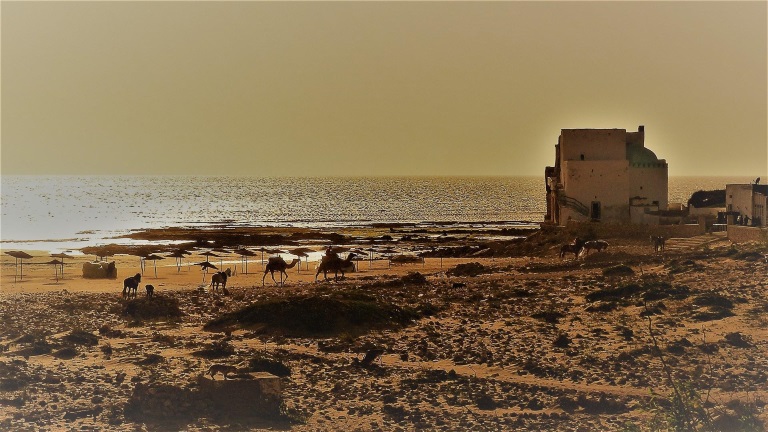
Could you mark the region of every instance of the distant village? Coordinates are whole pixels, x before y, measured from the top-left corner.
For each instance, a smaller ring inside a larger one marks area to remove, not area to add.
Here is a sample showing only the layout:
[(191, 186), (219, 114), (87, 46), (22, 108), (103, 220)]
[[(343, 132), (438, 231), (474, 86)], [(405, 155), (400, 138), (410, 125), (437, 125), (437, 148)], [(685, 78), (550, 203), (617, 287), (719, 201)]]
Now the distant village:
[(749, 184), (726, 184), (722, 190), (698, 191), (691, 196), (687, 203), (668, 203), (668, 163), (645, 146), (645, 128), (641, 125), (636, 132), (619, 129), (562, 129), (555, 148), (555, 164), (544, 169), (547, 193), (545, 224), (565, 226), (570, 223), (597, 222), (620, 224), (677, 225), (694, 226), (703, 233), (724, 231), (731, 241), (737, 242), (765, 240), (768, 235), (766, 212), (768, 205), (768, 185), (760, 184), (759, 177)]

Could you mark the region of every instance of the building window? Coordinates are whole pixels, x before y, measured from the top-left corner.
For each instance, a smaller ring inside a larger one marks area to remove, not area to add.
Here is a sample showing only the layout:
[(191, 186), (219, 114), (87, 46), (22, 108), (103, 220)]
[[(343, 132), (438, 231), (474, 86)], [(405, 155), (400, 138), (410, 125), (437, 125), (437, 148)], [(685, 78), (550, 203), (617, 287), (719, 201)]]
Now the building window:
[(585, 160), (585, 158), (584, 154), (581, 154), (580, 156), (580, 160), (583, 160), (581, 161)]

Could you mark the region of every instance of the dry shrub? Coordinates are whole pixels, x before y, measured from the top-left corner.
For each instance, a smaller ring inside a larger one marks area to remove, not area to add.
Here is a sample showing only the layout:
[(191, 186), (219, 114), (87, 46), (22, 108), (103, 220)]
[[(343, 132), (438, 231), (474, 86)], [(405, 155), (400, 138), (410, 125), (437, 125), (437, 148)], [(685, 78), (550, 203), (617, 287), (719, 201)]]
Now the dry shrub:
[(477, 262), (471, 262), (473, 263), (459, 264), (454, 268), (445, 272), (450, 276), (454, 276), (458, 277), (465, 276), (474, 277), (483, 274), (491, 273), (492, 270), (481, 264)]
[(172, 297), (158, 295), (151, 298), (137, 298), (129, 300), (124, 303), (123, 314), (132, 318), (140, 320), (147, 319), (169, 319), (181, 317), (182, 313), (177, 299)]
[(204, 330), (214, 330), (229, 326), (242, 326), (265, 325), (265, 330), (277, 330), (296, 335), (312, 335), (335, 334), (373, 328), (384, 328), (401, 327), (409, 324), (421, 316), (416, 310), (381, 301), (365, 294), (343, 293), (335, 293), (324, 295), (306, 295), (261, 301), (234, 312), (226, 313), (204, 325)]

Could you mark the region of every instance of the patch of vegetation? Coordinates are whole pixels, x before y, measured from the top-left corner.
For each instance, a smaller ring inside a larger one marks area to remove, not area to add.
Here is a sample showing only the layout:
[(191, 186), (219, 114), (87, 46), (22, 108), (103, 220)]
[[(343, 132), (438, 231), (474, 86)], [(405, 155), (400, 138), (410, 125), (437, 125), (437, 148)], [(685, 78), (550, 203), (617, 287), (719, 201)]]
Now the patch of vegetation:
[(531, 314), (532, 318), (539, 319), (551, 324), (558, 324), (559, 320), (565, 317), (563, 313), (556, 311), (541, 311), (543, 312), (538, 312), (532, 315)]
[(338, 334), (342, 332), (352, 333), (373, 328), (393, 328), (406, 326), (422, 316), (416, 309), (383, 302), (362, 293), (335, 293), (323, 295), (306, 295), (261, 301), (234, 312), (224, 314), (206, 324), (203, 329), (211, 331), (230, 326), (238, 326), (245, 327), (264, 324), (266, 330), (280, 330), (292, 335), (317, 335)]
[(477, 262), (471, 262), (473, 263), (460, 264), (446, 272), (450, 276), (454, 276), (458, 277), (465, 276), (474, 277), (483, 274), (491, 273), (493, 271), (485, 266)]
[(68, 360), (73, 358), (77, 356), (78, 355), (78, 351), (73, 347), (66, 347), (61, 349), (60, 349), (53, 353), (53, 355), (55, 358)]
[(698, 296), (693, 300), (693, 304), (705, 309), (696, 311), (692, 317), (694, 320), (701, 321), (709, 321), (721, 319), (735, 315), (732, 311), (734, 305), (733, 301), (719, 294), (711, 293), (706, 293)]
[(614, 276), (631, 276), (635, 274), (634, 270), (626, 264), (620, 264), (607, 268), (603, 270), (603, 276), (611, 277)]
[(625, 303), (633, 298), (638, 297), (645, 301), (649, 301), (658, 300), (666, 298), (681, 299), (687, 298), (691, 290), (686, 286), (682, 285), (678, 286), (674, 286), (666, 282), (660, 281), (651, 281), (641, 284), (630, 284), (624, 285), (614, 288), (606, 288), (587, 294), (586, 300), (590, 302), (601, 301), (613, 301)]
[(210, 359), (227, 357), (231, 356), (235, 354), (235, 349), (228, 341), (224, 340), (218, 340), (220, 341), (215, 341), (210, 344), (205, 348), (191, 353), (196, 356), (205, 358)]
[(704, 268), (702, 265), (690, 259), (685, 260), (673, 260), (664, 266), (667, 268), (670, 275), (674, 274), (678, 274), (693, 271), (700, 270)]
[(98, 344), (99, 338), (90, 332), (82, 330), (77, 329), (73, 330), (69, 334), (63, 337), (63, 340), (71, 344), (77, 345), (94, 346)]
[(176, 298), (160, 295), (149, 298), (144, 297), (127, 300), (124, 304), (123, 311), (123, 315), (139, 320), (168, 319), (178, 318), (183, 315), (179, 306), (179, 302)]
[(280, 377), (286, 377), (291, 375), (291, 369), (281, 361), (270, 354), (265, 352), (259, 352), (249, 360), (249, 369), (253, 372), (267, 372)]

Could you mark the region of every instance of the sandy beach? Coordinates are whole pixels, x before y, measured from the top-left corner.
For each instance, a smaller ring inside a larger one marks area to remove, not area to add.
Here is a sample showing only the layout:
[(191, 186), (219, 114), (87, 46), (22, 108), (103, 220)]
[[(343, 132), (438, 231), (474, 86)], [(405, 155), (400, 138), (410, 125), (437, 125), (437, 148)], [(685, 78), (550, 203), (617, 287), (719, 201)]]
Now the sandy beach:
[[(236, 271), (227, 284), (227, 293), (210, 291), (211, 276), (192, 264), (207, 260), (200, 248), (177, 268), (173, 258), (147, 263), (136, 300), (121, 297), (122, 279), (141, 271), (137, 255), (115, 254), (118, 279), (83, 279), (82, 264), (95, 258), (87, 253), (67, 260), (58, 282), (46, 251), (31, 251), (20, 280), (13, 257), (2, 253), (0, 299), (3, 321), (0, 346), (0, 427), (5, 430), (428, 430), (662, 430), (687, 425), (700, 430), (764, 430), (768, 420), (768, 346), (766, 342), (768, 269), (765, 245), (732, 245), (723, 237), (713, 237), (700, 247), (678, 247), (658, 254), (640, 234), (608, 237), (609, 249), (578, 258), (559, 258), (559, 245), (575, 233), (529, 233), (518, 238), (463, 232), (412, 233), (406, 228), (381, 227), (375, 230), (334, 232), (334, 244), (363, 248), (377, 238), (399, 251), (430, 250), (423, 261), (395, 265), (384, 259), (358, 261), (358, 270), (339, 281), (315, 281), (315, 262), (288, 269), (288, 281), (280, 288), (267, 276), (263, 287), (261, 256), (250, 257), (246, 275), (239, 254), (210, 257), (211, 264)], [(237, 415), (200, 396), (201, 378), (213, 364), (234, 366), (239, 375), (268, 371), (280, 375), (281, 408), (272, 415)], [(288, 232), (273, 240), (278, 244), (293, 235), (290, 246), (310, 245), (321, 254), (331, 233)], [(149, 232), (138, 236), (188, 237), (191, 233)], [(156, 297), (147, 300), (143, 286), (153, 284)], [(226, 234), (215, 239), (225, 247)]]

